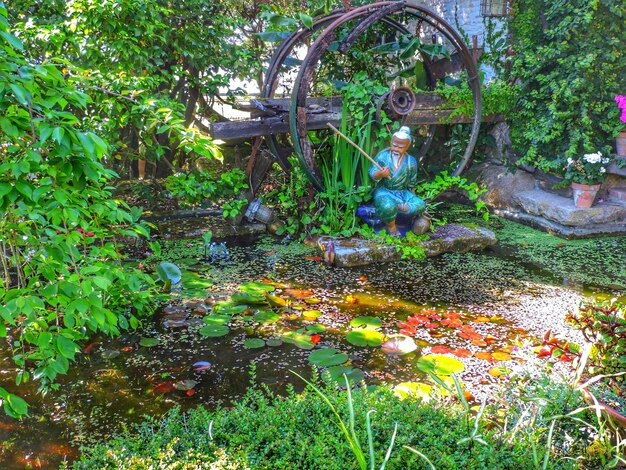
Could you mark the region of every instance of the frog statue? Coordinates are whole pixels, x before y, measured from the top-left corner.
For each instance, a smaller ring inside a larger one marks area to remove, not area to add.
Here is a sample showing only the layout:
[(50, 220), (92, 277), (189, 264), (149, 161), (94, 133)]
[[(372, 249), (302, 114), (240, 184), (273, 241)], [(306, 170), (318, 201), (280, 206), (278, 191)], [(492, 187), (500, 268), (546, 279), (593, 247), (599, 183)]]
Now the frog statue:
[[(375, 184), (373, 192), (373, 199), (377, 217), (386, 224), (386, 230), (389, 235), (400, 236), (396, 223), (396, 218), (399, 213), (403, 213), (409, 216), (419, 216), (425, 212), (426, 208), (425, 202), (414, 194), (417, 179), (418, 167), (416, 159), (407, 153), (411, 142), (411, 132), (409, 127), (403, 126), (397, 132), (393, 134), (390, 147), (383, 150), (376, 155), (375, 160), (379, 166), (372, 164), (369, 170), (369, 175)], [(413, 232), (420, 234), (429, 229), (424, 223), (425, 217), (419, 217), (413, 224)]]

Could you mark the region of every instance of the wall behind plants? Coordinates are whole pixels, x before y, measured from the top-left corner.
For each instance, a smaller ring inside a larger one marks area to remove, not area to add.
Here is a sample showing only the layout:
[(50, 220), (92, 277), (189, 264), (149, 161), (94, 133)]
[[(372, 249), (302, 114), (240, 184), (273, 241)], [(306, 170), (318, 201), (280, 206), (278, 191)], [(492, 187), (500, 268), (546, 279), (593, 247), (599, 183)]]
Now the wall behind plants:
[(624, 54), (626, 39), (626, 3), (622, 0), (580, 0), (564, 1), (542, 0), (517, 0), (514, 4), (514, 15), (510, 23), (513, 40), (514, 55), (506, 79), (519, 83), (521, 89), (516, 111), (512, 119), (512, 134), (513, 144), (522, 157), (522, 162), (548, 171), (559, 169), (559, 160), (601, 150), (605, 154), (613, 153), (613, 139), (621, 126), (613, 96), (626, 93), (626, 62)]

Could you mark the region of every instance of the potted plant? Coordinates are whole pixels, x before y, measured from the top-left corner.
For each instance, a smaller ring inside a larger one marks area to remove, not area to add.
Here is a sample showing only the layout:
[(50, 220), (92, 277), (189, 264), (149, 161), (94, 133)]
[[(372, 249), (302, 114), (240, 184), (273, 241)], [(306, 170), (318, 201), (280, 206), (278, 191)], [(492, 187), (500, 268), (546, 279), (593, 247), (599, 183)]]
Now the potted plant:
[(626, 96), (622, 95), (616, 95), (615, 100), (620, 110), (621, 110), (621, 114), (620, 119), (624, 124), (623, 130), (619, 132), (618, 136), (616, 138), (616, 152), (619, 157), (626, 158)]
[(574, 204), (580, 208), (588, 208), (592, 206), (596, 196), (606, 176), (606, 169), (611, 160), (607, 157), (603, 157), (601, 152), (585, 154), (579, 158), (567, 158), (565, 165), (563, 167), (563, 184), (570, 184), (574, 195)]

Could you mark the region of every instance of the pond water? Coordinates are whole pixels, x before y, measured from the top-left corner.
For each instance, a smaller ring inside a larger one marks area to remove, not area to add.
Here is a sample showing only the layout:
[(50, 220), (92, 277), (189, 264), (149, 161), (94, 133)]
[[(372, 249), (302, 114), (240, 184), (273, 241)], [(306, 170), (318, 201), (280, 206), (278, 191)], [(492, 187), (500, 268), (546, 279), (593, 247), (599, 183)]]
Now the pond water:
[[(226, 405), (242, 396), (252, 381), (279, 392), (292, 385), (299, 390), (304, 384), (293, 372), (309, 378), (313, 373), (309, 359), (311, 348), (331, 347), (350, 357), (343, 370), (370, 384), (424, 381), (424, 373), (415, 367), (421, 356), (439, 351), (464, 362), (465, 370), (459, 375), (474, 395), (486, 393), (503, 379), (488, 373), (495, 365), (513, 369), (517, 364), (510, 351), (519, 340), (538, 345), (547, 329), (573, 341), (578, 338), (563, 322), (563, 313), (574, 308), (585, 295), (618, 296), (626, 285), (624, 238), (568, 242), (510, 223), (493, 221), (502, 243), (493, 250), (470, 254), (448, 254), (438, 258), (348, 269), (325, 266), (314, 249), (268, 236), (225, 241), (228, 255), (206, 260), (202, 240), (164, 241), (162, 258), (173, 261), (184, 269), (181, 284), (165, 297), (165, 307), (138, 332), (115, 339), (97, 338), (85, 347), (77, 365), (59, 381), (59, 389), (42, 398), (34, 388), (18, 390), (32, 404), (31, 417), (20, 422), (0, 417), (0, 463), (1, 468), (52, 467), (77, 457), (79, 446), (96, 442), (148, 415), (161, 415), (173, 407)], [(379, 345), (361, 347), (347, 341), (347, 334), (356, 329), (350, 322), (357, 317), (375, 317), (381, 320), (374, 330), (386, 335), (397, 334), (402, 328), (413, 336), (420, 349), (404, 356), (386, 354)], [(272, 287), (273, 305), (251, 305), (242, 312), (228, 311), (226, 302), (248, 282)], [(0, 358), (0, 385), (16, 393), (12, 365), (8, 357)], [(214, 323), (203, 320), (210, 310), (229, 314), (227, 335), (210, 337), (223, 327), (219, 315)], [(588, 256), (600, 256), (600, 262), (592, 266)], [(415, 324), (401, 324), (411, 317)]]

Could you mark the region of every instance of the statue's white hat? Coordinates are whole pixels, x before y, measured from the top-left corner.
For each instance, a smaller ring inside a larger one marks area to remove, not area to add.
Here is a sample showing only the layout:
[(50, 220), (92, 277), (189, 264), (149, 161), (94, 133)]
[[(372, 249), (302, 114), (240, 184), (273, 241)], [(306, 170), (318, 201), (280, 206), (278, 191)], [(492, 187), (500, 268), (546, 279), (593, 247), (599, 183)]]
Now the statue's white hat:
[(412, 140), (410, 127), (406, 126), (402, 126), (398, 131), (393, 134), (393, 137), (398, 139), (411, 141)]

